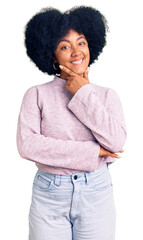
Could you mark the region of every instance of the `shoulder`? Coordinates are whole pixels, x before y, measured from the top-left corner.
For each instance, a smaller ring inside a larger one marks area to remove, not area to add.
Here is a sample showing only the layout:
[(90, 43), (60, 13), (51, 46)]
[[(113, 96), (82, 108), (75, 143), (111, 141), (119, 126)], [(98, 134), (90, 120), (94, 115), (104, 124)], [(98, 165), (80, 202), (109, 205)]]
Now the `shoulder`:
[(53, 80), (51, 80), (45, 83), (35, 85), (31, 86), (28, 88), (26, 90), (24, 94), (24, 96), (32, 95), (30, 96), (35, 95), (36, 95), (40, 93), (45, 91), (51, 87), (53, 83)]
[(111, 95), (115, 95), (118, 96), (117, 92), (112, 88), (102, 86), (92, 83), (90, 83), (92, 88), (95, 90), (97, 95), (100, 96), (106, 96), (106, 97)]
[(105, 92), (109, 90), (110, 88), (99, 85), (98, 85), (94, 83), (90, 83), (92, 87), (96, 90), (100, 92)]
[(120, 103), (120, 99), (118, 93), (114, 89), (109, 87), (105, 87), (92, 83), (91, 82), (91, 86), (94, 90), (97, 97), (106, 105), (111, 105), (117, 103), (119, 104)]
[(92, 83), (90, 83), (91, 86), (94, 90), (97, 97), (102, 100), (105, 101), (107, 97), (108, 93), (110, 89), (110, 88), (102, 86)]

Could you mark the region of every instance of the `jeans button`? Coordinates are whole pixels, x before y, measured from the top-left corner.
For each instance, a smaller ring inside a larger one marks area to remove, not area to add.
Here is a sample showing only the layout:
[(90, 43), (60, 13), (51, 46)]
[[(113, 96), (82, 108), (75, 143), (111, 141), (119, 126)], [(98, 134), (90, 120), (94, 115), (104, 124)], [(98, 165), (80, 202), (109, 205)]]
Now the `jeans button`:
[(74, 177), (75, 181), (77, 179), (77, 175), (75, 175)]

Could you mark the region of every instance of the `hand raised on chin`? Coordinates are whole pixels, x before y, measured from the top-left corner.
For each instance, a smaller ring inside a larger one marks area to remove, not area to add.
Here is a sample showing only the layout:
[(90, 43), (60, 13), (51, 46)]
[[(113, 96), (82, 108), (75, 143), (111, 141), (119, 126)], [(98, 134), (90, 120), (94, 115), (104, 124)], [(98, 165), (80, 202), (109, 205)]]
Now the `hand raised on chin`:
[(66, 77), (67, 82), (66, 83), (65, 89), (69, 91), (73, 94), (75, 94), (82, 86), (90, 83), (88, 79), (88, 67), (83, 74), (83, 76), (80, 75), (76, 73), (64, 66), (60, 65), (59, 66), (61, 69), (63, 71), (69, 75)]

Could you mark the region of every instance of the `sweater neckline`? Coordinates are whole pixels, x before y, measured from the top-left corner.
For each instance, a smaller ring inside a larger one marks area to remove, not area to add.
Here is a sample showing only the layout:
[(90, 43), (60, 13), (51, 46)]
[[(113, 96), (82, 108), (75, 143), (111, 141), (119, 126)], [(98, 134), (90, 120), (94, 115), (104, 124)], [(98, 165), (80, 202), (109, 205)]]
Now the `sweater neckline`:
[(55, 75), (54, 78), (54, 82), (58, 83), (59, 84), (65, 84), (66, 82), (66, 80), (59, 77), (60, 76)]

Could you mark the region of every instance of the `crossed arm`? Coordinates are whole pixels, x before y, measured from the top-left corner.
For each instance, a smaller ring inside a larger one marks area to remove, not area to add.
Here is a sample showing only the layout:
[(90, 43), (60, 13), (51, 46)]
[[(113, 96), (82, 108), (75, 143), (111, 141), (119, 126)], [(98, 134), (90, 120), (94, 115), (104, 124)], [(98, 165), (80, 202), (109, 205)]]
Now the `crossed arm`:
[(21, 157), (29, 160), (51, 166), (67, 168), (85, 171), (94, 171), (98, 165), (99, 156), (103, 156), (105, 157), (109, 156), (118, 158), (117, 152), (123, 152), (121, 150), (126, 138), (126, 129), (120, 101), (116, 93), (112, 90), (108, 91), (107, 106), (103, 106), (100, 101), (96, 96), (95, 90), (91, 88), (90, 84), (84, 84), (76, 93), (70, 101), (67, 106), (77, 117), (81, 121), (89, 128), (97, 140), (98, 141), (79, 141), (55, 139), (41, 135), (40, 131), (41, 119), (39, 106), (37, 104), (37, 91), (36, 87), (32, 87), (26, 91), (22, 102), (18, 120), (17, 131), (17, 146)]

